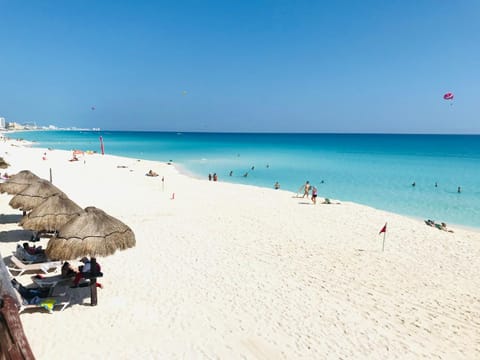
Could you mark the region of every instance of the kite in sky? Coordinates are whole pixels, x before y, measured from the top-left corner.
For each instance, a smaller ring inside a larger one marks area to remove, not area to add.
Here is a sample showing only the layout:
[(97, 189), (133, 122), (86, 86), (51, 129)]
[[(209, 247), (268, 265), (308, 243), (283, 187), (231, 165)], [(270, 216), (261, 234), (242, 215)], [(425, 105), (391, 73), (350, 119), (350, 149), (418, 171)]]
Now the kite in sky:
[(453, 100), (454, 98), (454, 94), (450, 92), (447, 92), (449, 93), (445, 93), (443, 96), (443, 99), (446, 100)]
[(450, 105), (453, 105), (454, 94), (450, 92), (448, 92), (443, 95), (443, 99), (447, 101), (450, 101)]

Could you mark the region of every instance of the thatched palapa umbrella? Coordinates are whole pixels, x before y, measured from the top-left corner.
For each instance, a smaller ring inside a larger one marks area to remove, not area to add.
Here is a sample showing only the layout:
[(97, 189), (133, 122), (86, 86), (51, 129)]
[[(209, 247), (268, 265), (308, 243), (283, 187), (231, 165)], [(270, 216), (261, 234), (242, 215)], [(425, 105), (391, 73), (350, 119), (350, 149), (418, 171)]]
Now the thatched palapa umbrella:
[[(119, 220), (107, 214), (102, 210), (95, 207), (87, 207), (79, 216), (75, 216), (58, 231), (58, 234), (50, 239), (47, 246), (46, 253), (49, 258), (53, 258), (61, 260), (71, 260), (86, 256), (91, 256), (91, 271), (96, 271), (96, 256), (106, 257), (113, 254), (118, 250), (124, 250), (135, 246), (135, 236), (132, 230), (125, 224)], [(94, 272), (90, 277), (91, 301), (92, 306), (97, 305), (96, 275)]]
[(23, 217), (19, 224), (21, 226), (25, 229), (41, 232), (53, 232), (58, 230), (75, 216), (78, 216), (83, 210), (81, 207), (63, 194), (54, 194), (48, 198), (30, 212), (27, 216)]
[(11, 165), (9, 164), (5, 161), (3, 157), (0, 157), (0, 167), (1, 169), (5, 169), (9, 167)]
[(3, 183), (0, 184), (0, 193), (7, 193), (11, 195), (16, 194), (23, 190), (28, 186), (37, 181), (42, 179), (36, 175), (28, 170), (23, 170), (18, 173), (12, 176), (7, 180)]
[[(39, 205), (49, 197), (55, 194), (63, 194), (63, 192), (47, 180), (40, 179), (30, 185), (22, 190), (18, 193), (10, 200), (9, 205), (16, 209), (21, 209), (24, 211), (29, 211)], [(67, 197), (66, 195), (63, 196)]]

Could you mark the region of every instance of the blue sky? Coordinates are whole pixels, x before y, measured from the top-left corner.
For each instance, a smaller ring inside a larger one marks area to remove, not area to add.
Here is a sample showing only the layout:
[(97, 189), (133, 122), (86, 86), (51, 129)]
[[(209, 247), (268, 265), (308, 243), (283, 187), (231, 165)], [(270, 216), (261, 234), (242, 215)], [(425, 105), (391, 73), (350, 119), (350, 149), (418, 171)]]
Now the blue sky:
[[(273, 0), (213, 1), (105, 1), (0, 0), (0, 114), (9, 121), (32, 122), (42, 125), (89, 127), (115, 130), (321, 132), (452, 133), (480, 133), (480, 1), (404, 0), (277, 1)], [(443, 94), (451, 91), (456, 95), (453, 104), (442, 99)]]

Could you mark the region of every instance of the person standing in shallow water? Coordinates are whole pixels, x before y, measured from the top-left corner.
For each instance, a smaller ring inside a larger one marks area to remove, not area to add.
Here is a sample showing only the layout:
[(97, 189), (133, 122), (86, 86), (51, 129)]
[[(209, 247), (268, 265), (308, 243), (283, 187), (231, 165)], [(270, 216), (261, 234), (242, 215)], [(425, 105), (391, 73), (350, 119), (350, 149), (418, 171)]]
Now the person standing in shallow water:
[(459, 193), (461, 193), (461, 188), (462, 187), (458, 186), (457, 191)]
[(311, 185), (310, 185), (309, 181), (306, 181), (305, 185), (304, 186), (304, 193), (302, 197), (303, 198), (305, 198), (305, 195), (308, 199), (310, 190)]
[(317, 189), (314, 185), (312, 188), (312, 195), (311, 199), (314, 205), (316, 204), (316, 200), (318, 193)]

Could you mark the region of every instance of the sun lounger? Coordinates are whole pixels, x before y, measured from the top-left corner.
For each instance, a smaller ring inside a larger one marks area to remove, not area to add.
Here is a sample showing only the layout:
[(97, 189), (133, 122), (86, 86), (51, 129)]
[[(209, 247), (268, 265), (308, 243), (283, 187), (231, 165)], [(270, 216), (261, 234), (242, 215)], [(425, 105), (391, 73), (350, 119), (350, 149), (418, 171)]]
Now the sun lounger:
[(17, 245), (17, 246), (16, 250), (14, 254), (18, 259), (27, 264), (28, 263), (38, 263), (45, 262), (48, 260), (45, 254), (44, 253), (34, 254), (34, 255), (27, 252), (21, 245)]
[(11, 264), (12, 262), (13, 267), (7, 266), (7, 270), (18, 272), (17, 276), (21, 276), (24, 272), (31, 271), (36, 271), (34, 272), (42, 271), (46, 274), (51, 270), (58, 270), (61, 266), (61, 261), (52, 261), (48, 262), (40, 263), (25, 264), (21, 261), (13, 254), (10, 258)]
[(21, 295), (18, 290), (14, 288), (15, 293), (17, 297), (20, 306), (19, 310), (19, 314), (27, 310), (32, 310), (42, 309), (46, 310), (50, 313), (53, 313), (53, 310), (55, 307), (60, 308), (59, 311), (63, 311), (70, 303), (70, 297), (65, 296), (57, 297), (40, 298), (36, 299), (37, 303), (33, 304), (29, 304)]
[(31, 277), (32, 281), (37, 285), (42, 288), (54, 287), (61, 282), (68, 281), (72, 281), (73, 277), (73, 276), (68, 277), (64, 277), (64, 276), (60, 274), (58, 275), (49, 276), (45, 277), (42, 277), (38, 275), (35, 275)]

